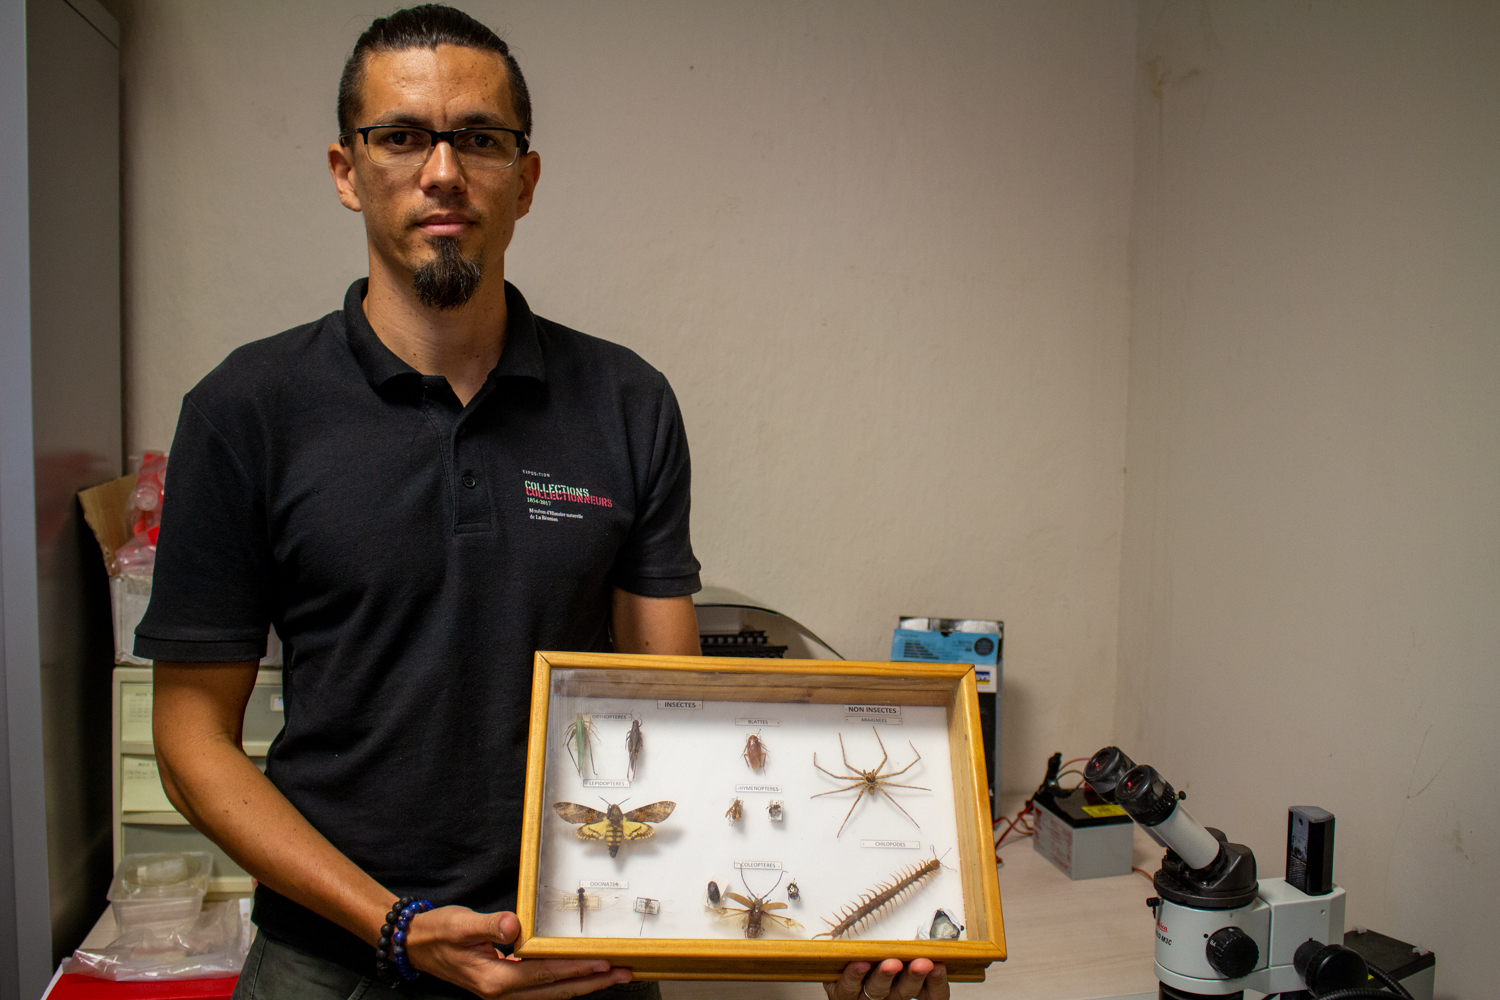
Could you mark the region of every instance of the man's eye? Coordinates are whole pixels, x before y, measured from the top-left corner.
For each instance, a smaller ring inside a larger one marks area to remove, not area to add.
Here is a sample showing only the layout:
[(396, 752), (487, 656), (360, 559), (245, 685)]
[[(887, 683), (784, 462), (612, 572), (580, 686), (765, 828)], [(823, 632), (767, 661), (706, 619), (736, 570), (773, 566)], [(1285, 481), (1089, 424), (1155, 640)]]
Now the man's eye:
[(498, 142), (493, 136), (486, 133), (466, 133), (462, 139), (463, 144), (475, 149), (485, 150), (494, 149)]
[(409, 145), (415, 141), (411, 133), (407, 132), (393, 132), (385, 134), (382, 138), (383, 144), (398, 147)]

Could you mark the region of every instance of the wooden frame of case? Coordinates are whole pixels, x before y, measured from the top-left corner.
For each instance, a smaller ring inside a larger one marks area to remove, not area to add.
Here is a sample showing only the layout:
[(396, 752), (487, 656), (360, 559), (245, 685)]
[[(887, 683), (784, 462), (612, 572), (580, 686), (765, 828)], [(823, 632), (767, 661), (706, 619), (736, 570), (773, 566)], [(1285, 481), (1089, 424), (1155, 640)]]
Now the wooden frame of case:
[[(612, 965), (630, 967), (639, 980), (730, 980), (833, 981), (851, 961), (925, 957), (946, 964), (950, 982), (983, 982), (987, 965), (1007, 957), (985, 781), (985, 766), (973, 667), (968, 665), (810, 660), (780, 660), (544, 652), (535, 655), (517, 915), (522, 926), (514, 954), (526, 958), (607, 958)], [(967, 922), (963, 939), (957, 941), (724, 939), (537, 936), (537, 904), (548, 747), (549, 706), (554, 668), (588, 668), (621, 673), (599, 683), (598, 696), (656, 699), (750, 700), (771, 703), (927, 705), (945, 707), (957, 818), (959, 864)]]

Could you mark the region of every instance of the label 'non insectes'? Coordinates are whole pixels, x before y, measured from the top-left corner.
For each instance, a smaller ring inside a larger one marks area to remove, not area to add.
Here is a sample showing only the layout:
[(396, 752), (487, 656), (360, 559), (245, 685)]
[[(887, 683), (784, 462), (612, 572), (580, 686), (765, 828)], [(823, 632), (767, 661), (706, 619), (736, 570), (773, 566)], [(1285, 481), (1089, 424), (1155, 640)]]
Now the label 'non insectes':
[(901, 706), (881, 705), (845, 705), (845, 721), (870, 724), (902, 725), (901, 711)]
[(703, 706), (702, 700), (657, 700), (656, 705), (660, 709), (700, 710)]
[(861, 848), (882, 849), (920, 849), (922, 845), (920, 840), (867, 840), (861, 840)]

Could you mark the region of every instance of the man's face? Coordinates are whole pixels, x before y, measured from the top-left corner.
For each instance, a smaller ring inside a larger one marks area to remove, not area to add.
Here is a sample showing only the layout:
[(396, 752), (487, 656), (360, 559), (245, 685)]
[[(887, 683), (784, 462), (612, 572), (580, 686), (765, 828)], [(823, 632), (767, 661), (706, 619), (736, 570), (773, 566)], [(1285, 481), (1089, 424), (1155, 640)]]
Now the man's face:
[[(531, 152), (506, 169), (461, 167), (450, 144), (439, 143), (421, 167), (384, 166), (371, 161), (362, 139), (355, 134), (346, 148), (335, 143), (329, 149), (330, 166), (342, 204), (364, 214), (371, 252), (390, 273), (416, 282), (421, 295), (423, 279), (454, 265), (503, 275), (503, 256), (513, 234), (515, 222), (528, 211), (539, 172), (537, 155)], [(366, 55), (361, 106), (355, 125), (406, 124), (441, 130), (485, 126), (517, 127), (504, 61), (496, 54), (466, 47), (441, 45), (437, 49), (417, 48)]]

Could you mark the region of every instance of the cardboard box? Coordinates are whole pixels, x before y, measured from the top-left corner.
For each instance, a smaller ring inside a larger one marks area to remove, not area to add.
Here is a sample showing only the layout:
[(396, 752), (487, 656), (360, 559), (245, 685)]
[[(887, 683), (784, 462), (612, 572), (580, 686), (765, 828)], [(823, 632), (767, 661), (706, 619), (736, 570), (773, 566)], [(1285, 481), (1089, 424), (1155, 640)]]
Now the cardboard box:
[[(131, 474), (83, 491), (78, 494), (85, 518), (99, 544), (106, 572), (110, 571), (114, 552), (131, 538), (126, 516), (127, 508), (137, 477)], [(152, 662), (133, 655), (135, 629), (148, 608), (151, 592), (151, 578), (110, 574), (109, 580), (116, 664), (149, 666)], [(268, 635), (267, 656), (260, 662), (263, 667), (278, 667), (282, 665), (282, 646), (273, 629)]]

